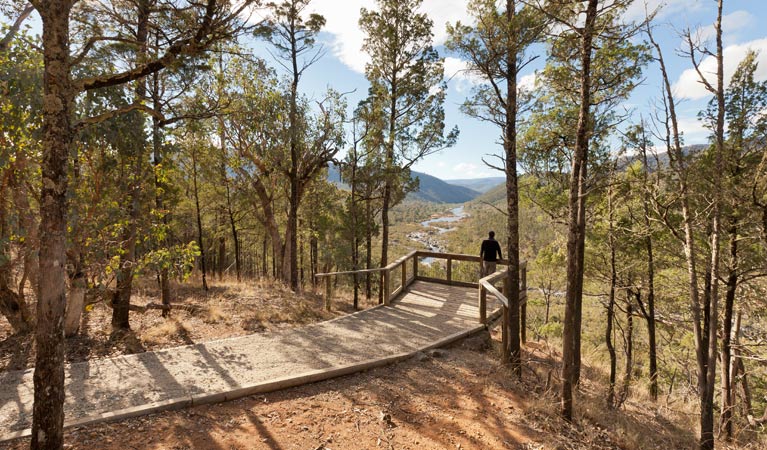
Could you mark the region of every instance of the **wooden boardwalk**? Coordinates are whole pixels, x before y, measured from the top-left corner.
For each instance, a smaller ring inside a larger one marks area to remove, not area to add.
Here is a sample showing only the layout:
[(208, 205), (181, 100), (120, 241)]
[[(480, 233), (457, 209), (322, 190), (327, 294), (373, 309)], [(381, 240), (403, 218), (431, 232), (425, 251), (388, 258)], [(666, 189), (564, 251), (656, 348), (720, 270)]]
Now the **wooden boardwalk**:
[[(296, 329), (227, 339), (170, 349), (66, 365), (66, 426), (82, 425), (98, 421), (129, 417), (160, 411), (228, 400), (339, 376), (402, 360), (418, 352), (443, 345), (483, 329), (479, 316), (477, 288), (459, 287), (414, 280), (405, 292), (390, 304), (336, 319)], [(0, 441), (27, 435), (31, 426), (33, 393), (32, 370), (0, 373)], [(488, 302), (488, 310), (495, 310), (498, 306), (494, 300)]]

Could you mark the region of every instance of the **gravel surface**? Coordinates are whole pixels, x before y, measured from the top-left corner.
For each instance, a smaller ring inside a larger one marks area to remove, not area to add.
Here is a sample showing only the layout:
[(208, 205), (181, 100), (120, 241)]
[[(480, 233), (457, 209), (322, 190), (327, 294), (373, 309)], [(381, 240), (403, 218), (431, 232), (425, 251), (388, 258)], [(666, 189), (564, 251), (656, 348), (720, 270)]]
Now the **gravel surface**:
[[(471, 329), (477, 325), (476, 290), (415, 282), (407, 294), (392, 307), (375, 308), (340, 318), (296, 329), (231, 338), (164, 350), (90, 361), (68, 365), (66, 369), (66, 421), (71, 422), (105, 413), (186, 397), (228, 392), (245, 386), (332, 369), (418, 350), (455, 333)], [(32, 379), (33, 369), (0, 373), (0, 436), (31, 427), (33, 390)]]

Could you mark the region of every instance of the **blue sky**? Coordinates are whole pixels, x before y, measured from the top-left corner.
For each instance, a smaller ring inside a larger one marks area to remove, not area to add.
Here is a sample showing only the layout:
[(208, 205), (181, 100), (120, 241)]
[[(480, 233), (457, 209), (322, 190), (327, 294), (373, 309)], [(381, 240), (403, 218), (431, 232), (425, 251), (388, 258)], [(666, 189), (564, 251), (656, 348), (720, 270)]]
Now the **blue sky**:
[[(465, 10), (468, 0), (424, 0), (422, 10), (434, 20), (435, 45), (445, 59), (445, 76), (449, 81), (445, 110), (448, 129), (457, 124), (461, 133), (456, 146), (425, 158), (414, 169), (443, 179), (474, 178), (503, 175), (486, 166), (482, 161), (502, 152), (498, 141), (501, 132), (495, 127), (464, 116), (460, 111), (460, 106), (469, 94), (475, 81), (462, 72), (464, 63), (443, 47), (446, 38), (445, 23), (470, 20)], [(679, 54), (682, 44), (681, 31), (689, 28), (697, 31), (704, 37), (712, 37), (716, 8), (716, 0), (636, 0), (627, 11), (626, 18), (635, 20), (643, 17), (646, 3), (649, 9), (662, 6), (656, 21), (655, 35), (662, 47), (679, 105), (677, 109), (686, 144), (706, 143), (707, 133), (696, 117), (710, 97), (698, 81), (689, 59)], [(346, 93), (350, 111), (366, 95), (368, 83), (364, 76), (364, 67), (368, 58), (360, 49), (365, 36), (358, 26), (360, 7), (375, 9), (375, 0), (313, 0), (309, 9), (324, 15), (328, 23), (319, 38), (325, 49), (325, 56), (306, 72), (300, 87), (303, 94), (320, 99), (328, 87)], [(760, 81), (767, 78), (767, 0), (724, 0), (725, 78), (729, 78), (750, 47), (760, 52), (757, 76)], [(640, 115), (650, 116), (653, 102), (660, 98), (661, 82), (656, 65), (652, 64), (645, 69), (644, 82), (622, 106), (638, 121)], [(533, 71), (544, 65), (545, 53), (519, 76), (521, 82), (531, 84), (534, 79)], [(703, 59), (702, 69), (712, 73), (715, 68), (713, 58)], [(270, 58), (265, 50), (267, 43), (252, 42), (257, 53)], [(33, 31), (39, 32), (39, 18), (32, 17)]]
[[(446, 78), (450, 79), (445, 107), (447, 126), (459, 126), (461, 135), (456, 145), (417, 164), (414, 169), (443, 179), (472, 178), (502, 175), (483, 164), (481, 158), (500, 153), (499, 129), (464, 116), (458, 109), (471, 90), (474, 81), (460, 71), (463, 63), (442, 46), (446, 38), (445, 23), (468, 20), (465, 7), (468, 0), (424, 0), (422, 8), (434, 21), (435, 45), (445, 58)], [(705, 105), (709, 98), (696, 76), (688, 59), (677, 53), (682, 47), (681, 31), (687, 28), (696, 29), (705, 37), (712, 36), (716, 10), (716, 0), (638, 0), (627, 10), (627, 18), (637, 19), (643, 16), (645, 1), (652, 7), (664, 5), (656, 20), (656, 38), (662, 46), (679, 104), (680, 124), (687, 144), (704, 143), (708, 135), (697, 120), (697, 114)], [(375, 8), (375, 0), (314, 0), (310, 8), (326, 17), (327, 24), (321, 38), (326, 50), (325, 56), (307, 71), (301, 85), (302, 93), (319, 98), (328, 86), (342, 92), (355, 91), (347, 96), (350, 109), (366, 95), (368, 84), (363, 74), (366, 57), (360, 49), (364, 36), (357, 26), (360, 7)], [(725, 75), (728, 79), (749, 48), (760, 50), (758, 78), (767, 79), (767, 3), (763, 0), (724, 0), (724, 15)], [(623, 105), (638, 119), (641, 114), (648, 115), (654, 100), (660, 97), (661, 82), (656, 65), (651, 65), (645, 70), (644, 82)], [(532, 82), (532, 71), (543, 64), (545, 55), (540, 55), (539, 63), (528, 68), (520, 77), (523, 82)], [(703, 60), (703, 70), (714, 71), (713, 60)]]

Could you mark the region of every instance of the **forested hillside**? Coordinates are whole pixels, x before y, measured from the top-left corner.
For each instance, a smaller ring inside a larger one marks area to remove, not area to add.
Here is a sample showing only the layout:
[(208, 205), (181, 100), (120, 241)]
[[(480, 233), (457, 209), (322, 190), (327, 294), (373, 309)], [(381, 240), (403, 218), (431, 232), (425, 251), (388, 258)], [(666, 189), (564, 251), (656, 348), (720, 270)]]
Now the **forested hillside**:
[[(417, 188), (407, 194), (406, 200), (439, 203), (463, 203), (471, 200), (480, 195), (480, 191), (475, 190), (468, 186), (464, 186), (460, 184), (452, 184), (424, 173), (411, 171), (410, 176), (412, 184), (417, 182)], [(335, 184), (343, 189), (349, 190), (349, 185), (345, 183), (342, 177), (341, 172), (335, 164), (331, 164), (328, 169), (328, 181)], [(490, 184), (495, 182), (489, 181)], [(487, 181), (480, 183), (488, 183)]]

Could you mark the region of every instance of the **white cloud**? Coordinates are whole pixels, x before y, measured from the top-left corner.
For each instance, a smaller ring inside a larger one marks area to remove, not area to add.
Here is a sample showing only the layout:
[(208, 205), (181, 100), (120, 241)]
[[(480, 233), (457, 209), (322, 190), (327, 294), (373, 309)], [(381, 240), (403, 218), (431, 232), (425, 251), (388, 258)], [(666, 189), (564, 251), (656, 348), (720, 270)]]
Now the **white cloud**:
[[(333, 36), (332, 42), (328, 43), (334, 55), (350, 68), (359, 73), (363, 73), (369, 58), (362, 50), (365, 34), (359, 27), (360, 8), (375, 9), (376, 5), (374, 0), (314, 0), (310, 5), (311, 10), (323, 15), (328, 20), (323, 30)], [(442, 45), (447, 38), (446, 26), (447, 22), (453, 23), (466, 17), (466, 5), (469, 0), (424, 0), (421, 10), (427, 14), (434, 21), (434, 45)], [(451, 74), (446, 70), (447, 76)]]
[(710, 135), (710, 130), (706, 129), (701, 121), (695, 116), (691, 116), (687, 117), (679, 117), (678, 122), (679, 130), (683, 135), (685, 144), (693, 144), (705, 142), (705, 139)]
[(533, 91), (535, 89), (537, 80), (537, 72), (533, 72), (535, 73), (528, 74), (521, 77), (518, 81), (518, 86), (519, 90), (529, 91)]
[(475, 178), (491, 176), (491, 175), (486, 166), (482, 166), (472, 163), (468, 163), (464, 162), (456, 165), (452, 168), (452, 172), (460, 175), (460, 178)]
[(698, 9), (702, 6), (700, 0), (635, 0), (627, 9), (623, 17), (629, 21), (639, 21), (644, 20), (647, 12), (652, 12), (659, 8), (657, 19), (661, 19), (682, 11), (689, 11)]
[[(727, 86), (735, 70), (750, 49), (758, 52), (757, 62), (759, 65), (755, 74), (756, 81), (761, 81), (767, 79), (767, 37), (741, 44), (727, 46), (724, 50), (724, 69), (725, 87)], [(674, 92), (679, 98), (696, 100), (708, 97), (710, 94), (701, 83), (697, 72), (691, 67), (683, 72), (673, 86)], [(711, 84), (715, 86), (716, 76), (716, 59), (710, 56), (700, 61), (700, 70)]]

